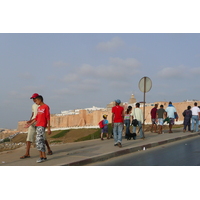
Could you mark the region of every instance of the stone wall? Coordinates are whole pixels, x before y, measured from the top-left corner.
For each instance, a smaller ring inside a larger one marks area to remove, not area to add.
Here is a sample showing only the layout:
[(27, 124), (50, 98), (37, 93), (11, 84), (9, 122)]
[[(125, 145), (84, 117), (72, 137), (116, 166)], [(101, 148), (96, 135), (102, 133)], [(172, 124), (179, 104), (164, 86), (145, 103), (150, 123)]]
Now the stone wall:
[[(71, 115), (61, 116), (51, 115), (51, 127), (54, 128), (59, 128), (74, 127), (93, 126), (98, 126), (99, 121), (101, 121), (104, 114), (108, 114), (108, 121), (111, 122), (112, 112), (111, 114), (111, 109), (107, 109), (106, 111), (99, 110), (89, 113), (88, 111), (84, 110), (80, 110), (80, 113), (76, 115)], [(190, 105), (193, 108), (194, 102), (181, 102), (177, 103), (173, 103), (173, 104), (177, 110), (177, 112), (179, 116), (179, 122), (180, 124), (183, 120), (182, 112)], [(148, 106), (146, 107), (145, 108), (145, 112), (146, 124), (151, 123), (151, 119), (150, 112), (153, 107), (154, 106)], [(26, 122), (24, 121), (20, 121), (19, 123), (18, 121), (18, 126), (17, 130), (21, 132), (26, 132), (28, 128), (24, 128), (24, 126)], [(163, 104), (165, 109), (168, 105), (168, 102), (154, 102), (160, 105)], [(198, 105), (200, 105), (200, 101), (197, 101)], [(143, 109), (143, 107), (140, 108)]]

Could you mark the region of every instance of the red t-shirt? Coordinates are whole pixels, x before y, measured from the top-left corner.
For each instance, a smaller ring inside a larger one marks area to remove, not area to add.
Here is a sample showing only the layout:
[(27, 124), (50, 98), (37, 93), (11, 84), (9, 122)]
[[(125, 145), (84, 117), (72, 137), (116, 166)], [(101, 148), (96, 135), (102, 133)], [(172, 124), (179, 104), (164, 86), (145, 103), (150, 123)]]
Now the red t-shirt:
[(114, 113), (114, 123), (122, 123), (123, 121), (123, 115), (122, 117), (124, 110), (124, 108), (120, 106), (116, 106), (112, 108), (112, 113)]
[(157, 108), (154, 107), (151, 111), (151, 117), (152, 119), (156, 119), (157, 112)]
[(36, 121), (36, 126), (48, 127), (47, 126), (47, 120), (50, 120), (50, 109), (48, 105), (44, 104), (45, 105), (42, 105), (38, 107), (38, 111), (37, 115), (35, 119), (37, 122)]

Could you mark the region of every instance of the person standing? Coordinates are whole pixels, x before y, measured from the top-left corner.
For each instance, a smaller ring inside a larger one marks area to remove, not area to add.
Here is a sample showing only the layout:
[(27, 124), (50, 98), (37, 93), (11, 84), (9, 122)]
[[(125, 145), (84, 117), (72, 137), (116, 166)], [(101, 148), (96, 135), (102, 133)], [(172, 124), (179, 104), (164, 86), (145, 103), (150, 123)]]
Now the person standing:
[(121, 102), (118, 98), (116, 101), (115, 99), (115, 105), (112, 109), (112, 124), (114, 136), (114, 142), (115, 140), (114, 146), (119, 146), (121, 149), (122, 145), (122, 133), (124, 121), (124, 109), (121, 105), (120, 107)]
[(126, 112), (125, 111), (124, 119), (124, 123), (126, 127), (125, 139), (126, 138), (128, 137), (126, 136), (130, 134), (130, 130), (131, 116), (132, 106), (128, 106), (128, 108)]
[(40, 95), (35, 98), (35, 102), (37, 105), (41, 105), (38, 108), (38, 112), (36, 116), (33, 120), (28, 121), (27, 123), (29, 126), (35, 123), (36, 121), (36, 133), (37, 131), (36, 140), (36, 145), (37, 149), (39, 152), (40, 158), (35, 162), (39, 163), (44, 161), (47, 159), (46, 156), (45, 141), (44, 137), (45, 133), (45, 129), (47, 128), (47, 132), (50, 136), (51, 132), (50, 125), (50, 109), (48, 105), (43, 102), (43, 97)]
[[(138, 124), (140, 132), (140, 138), (143, 139), (145, 138), (144, 135), (142, 128), (142, 125), (144, 122), (143, 114), (141, 109), (140, 108), (140, 103), (136, 103), (136, 108), (134, 109), (133, 110), (131, 114), (132, 115), (132, 119), (136, 119), (138, 122)], [(136, 126), (133, 126), (133, 133), (136, 133)]]
[[(36, 132), (36, 128), (35, 123), (30, 126), (25, 128), (28, 128), (28, 130), (26, 142), (26, 151), (24, 155), (19, 158), (21, 159), (30, 158), (30, 149), (31, 145), (35, 140)], [(32, 106), (32, 114), (30, 120), (34, 119), (36, 117), (38, 108), (39, 107), (35, 102), (35, 98), (39, 96), (39, 94), (37, 93), (35, 93), (29, 98), (33, 100), (34, 104)], [(50, 148), (48, 141), (46, 139), (46, 135), (44, 135), (45, 143), (47, 147), (48, 151), (48, 155), (52, 155), (53, 153), (51, 149)]]
[(162, 134), (163, 126), (164, 122), (163, 117), (165, 112), (166, 112), (163, 105), (160, 105), (160, 109), (157, 110), (157, 116), (159, 128), (158, 127), (159, 131), (158, 129), (158, 134)]
[(184, 117), (184, 127), (183, 132), (185, 132), (188, 125), (188, 129), (189, 133), (191, 130), (190, 126), (191, 128), (191, 121), (192, 115), (191, 106), (188, 106), (187, 109), (188, 110), (186, 110), (182, 113)]
[(151, 109), (151, 122), (152, 120), (151, 132), (153, 132), (153, 127), (154, 129), (155, 134), (157, 130), (157, 121), (156, 116), (157, 118), (157, 112), (158, 104), (155, 104), (154, 108)]
[[(173, 126), (175, 121), (175, 116), (179, 116), (177, 114), (177, 112), (175, 108), (172, 104), (172, 102), (169, 102), (169, 104), (165, 111), (166, 111), (167, 116), (169, 119), (169, 133), (174, 133), (172, 132), (172, 128)], [(177, 118), (176, 118), (177, 121), (179, 119)]]
[(194, 132), (194, 123), (196, 123), (196, 132), (200, 131), (198, 129), (199, 125), (200, 113), (200, 109), (198, 107), (196, 101), (194, 104), (194, 108), (193, 106), (191, 110), (192, 112), (192, 125), (191, 132)]

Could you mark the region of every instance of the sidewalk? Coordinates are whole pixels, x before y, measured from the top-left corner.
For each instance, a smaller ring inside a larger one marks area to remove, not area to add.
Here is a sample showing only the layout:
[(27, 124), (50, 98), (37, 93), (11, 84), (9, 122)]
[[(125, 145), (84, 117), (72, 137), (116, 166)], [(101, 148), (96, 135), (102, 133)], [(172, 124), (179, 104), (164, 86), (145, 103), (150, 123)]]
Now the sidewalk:
[(145, 139), (143, 140), (138, 138), (135, 140), (132, 139), (128, 141), (123, 137), (122, 144), (122, 148), (114, 146), (114, 139), (106, 140), (102, 141), (99, 139), (81, 142), (63, 144), (61, 145), (52, 145), (51, 148), (54, 154), (49, 156), (47, 154), (47, 161), (40, 163), (36, 163), (36, 161), (39, 157), (39, 153), (35, 148), (31, 148), (30, 155), (31, 153), (31, 157), (26, 159), (20, 159), (20, 156), (24, 155), (25, 151), (25, 146), (15, 150), (3, 152), (0, 153), (0, 166), (80, 166), (90, 164), (98, 161), (102, 161), (108, 159), (118, 156), (134, 152), (141, 150), (145, 147), (145, 149), (172, 142), (179, 140), (197, 136), (199, 137), (200, 133), (183, 133), (181, 129), (174, 129), (172, 134), (170, 134), (165, 131), (165, 134), (149, 133), (145, 133)]

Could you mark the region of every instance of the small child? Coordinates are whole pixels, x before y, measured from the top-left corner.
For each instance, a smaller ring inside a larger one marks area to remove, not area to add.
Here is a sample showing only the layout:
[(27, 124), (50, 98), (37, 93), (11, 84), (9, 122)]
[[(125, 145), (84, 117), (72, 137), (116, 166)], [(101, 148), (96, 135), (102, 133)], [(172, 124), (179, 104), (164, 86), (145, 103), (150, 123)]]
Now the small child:
[(104, 114), (103, 117), (104, 121), (103, 119), (103, 124), (104, 126), (101, 130), (101, 140), (105, 140), (103, 138), (103, 134), (105, 133), (107, 137), (107, 139), (110, 139), (108, 133), (108, 123), (107, 116), (109, 116)]
[(47, 126), (47, 132), (50, 136), (51, 132), (50, 127), (50, 111), (49, 106), (44, 103), (43, 101), (43, 97), (40, 95), (35, 98), (35, 102), (37, 105), (41, 105), (38, 108), (38, 112), (36, 117), (33, 119), (27, 122), (28, 126), (29, 126), (36, 122), (36, 134), (37, 132), (36, 138), (36, 142), (37, 150), (39, 150), (40, 156), (41, 157), (37, 160), (37, 164), (38, 163), (45, 161), (47, 158), (46, 159), (45, 146), (45, 141), (44, 139), (45, 129)]

